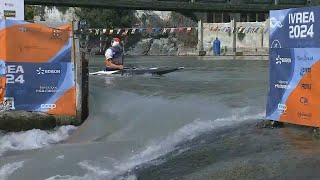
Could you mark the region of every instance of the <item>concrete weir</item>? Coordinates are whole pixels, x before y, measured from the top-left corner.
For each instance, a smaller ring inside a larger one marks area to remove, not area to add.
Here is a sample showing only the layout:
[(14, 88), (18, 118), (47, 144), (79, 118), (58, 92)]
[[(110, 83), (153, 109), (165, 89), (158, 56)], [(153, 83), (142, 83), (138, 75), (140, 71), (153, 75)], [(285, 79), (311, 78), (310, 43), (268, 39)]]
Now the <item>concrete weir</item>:
[[(74, 61), (75, 73), (76, 97), (76, 116), (60, 115), (51, 115), (46, 113), (38, 112), (16, 111), (8, 111), (0, 112), (0, 131), (11, 132), (25, 131), (33, 129), (49, 130), (54, 128), (58, 126), (69, 125), (79, 126), (85, 121), (88, 116), (89, 111), (88, 106), (88, 80), (89, 76), (88, 71), (88, 60), (86, 57), (86, 53), (80, 50), (80, 46), (79, 37), (73, 33), (72, 60)], [(69, 23), (43, 22), (33, 22), (55, 28)], [(72, 22), (74, 31), (78, 29), (78, 23)]]

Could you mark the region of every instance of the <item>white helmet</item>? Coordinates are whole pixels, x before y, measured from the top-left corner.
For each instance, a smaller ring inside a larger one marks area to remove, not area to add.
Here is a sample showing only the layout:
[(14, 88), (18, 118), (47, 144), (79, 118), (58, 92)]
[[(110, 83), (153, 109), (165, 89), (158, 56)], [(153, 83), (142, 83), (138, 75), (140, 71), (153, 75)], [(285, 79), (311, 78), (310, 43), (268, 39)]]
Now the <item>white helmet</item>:
[(120, 39), (118, 38), (113, 38), (112, 42), (111, 40), (111, 44), (114, 48), (115, 47), (120, 45)]

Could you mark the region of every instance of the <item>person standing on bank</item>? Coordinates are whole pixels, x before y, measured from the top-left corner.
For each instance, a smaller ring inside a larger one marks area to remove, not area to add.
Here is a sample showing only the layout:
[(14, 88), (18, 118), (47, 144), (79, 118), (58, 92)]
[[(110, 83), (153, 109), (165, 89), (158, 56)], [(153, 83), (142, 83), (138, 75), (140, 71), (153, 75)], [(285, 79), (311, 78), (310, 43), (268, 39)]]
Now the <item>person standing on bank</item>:
[(120, 70), (124, 68), (123, 63), (122, 65), (123, 52), (122, 47), (120, 43), (120, 39), (118, 38), (113, 38), (112, 42), (111, 43), (111, 47), (108, 48), (105, 53), (106, 60), (105, 65), (105, 71), (107, 71)]

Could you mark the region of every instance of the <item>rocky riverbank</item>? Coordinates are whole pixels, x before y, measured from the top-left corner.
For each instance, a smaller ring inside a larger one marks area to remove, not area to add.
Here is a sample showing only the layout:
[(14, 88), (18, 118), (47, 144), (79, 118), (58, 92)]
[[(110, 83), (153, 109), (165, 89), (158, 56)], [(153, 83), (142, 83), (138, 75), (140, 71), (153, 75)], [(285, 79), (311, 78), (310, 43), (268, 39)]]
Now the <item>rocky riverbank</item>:
[(184, 48), (182, 44), (178, 42), (177, 38), (162, 38), (158, 39), (149, 38), (145, 39), (144, 39), (136, 44), (136, 45), (130, 48), (129, 49), (126, 53), (128, 55), (132, 55), (132, 56), (137, 55), (141, 55), (160, 56), (166, 56), (187, 55), (195, 55), (199, 52), (197, 52), (197, 48)]
[[(177, 38), (162, 38), (158, 39), (150, 38), (146, 38), (141, 40), (137, 43), (131, 47), (128, 47), (125, 52), (125, 55), (134, 56), (145, 56), (143, 55), (152, 56), (199, 56), (199, 51), (196, 44), (194, 47), (184, 47), (183, 43), (179, 42)], [(237, 53), (233, 52), (233, 49), (229, 48), (221, 47), (221, 56), (268, 56), (268, 48), (237, 48)], [(213, 51), (211, 47), (211, 49), (207, 48), (205, 51), (207, 56), (213, 56)], [(91, 55), (93, 55), (97, 52), (99, 52), (99, 47), (97, 46), (91, 49)]]

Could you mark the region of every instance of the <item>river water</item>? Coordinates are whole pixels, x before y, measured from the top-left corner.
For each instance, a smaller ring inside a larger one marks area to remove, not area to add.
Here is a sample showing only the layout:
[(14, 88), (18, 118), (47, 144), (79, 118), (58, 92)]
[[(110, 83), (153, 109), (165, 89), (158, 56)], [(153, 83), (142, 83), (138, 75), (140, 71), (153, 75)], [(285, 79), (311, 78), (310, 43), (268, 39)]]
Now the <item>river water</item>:
[[(265, 116), (265, 110), (268, 86), (268, 61), (253, 57), (244, 59), (201, 57), (159, 57), (145, 56), (143, 57), (126, 57), (125, 63), (130, 66), (148, 67), (161, 66), (185, 66), (184, 70), (159, 77), (148, 76), (116, 77), (94, 76), (90, 77), (90, 115), (87, 121), (80, 127), (66, 126), (50, 131), (33, 130), (19, 133), (0, 134), (0, 179), (64, 180), (69, 179), (75, 180), (100, 179), (294, 179), (318, 177), (317, 163), (320, 159), (320, 142), (312, 137), (309, 129), (290, 127), (277, 129), (257, 128), (256, 124), (262, 121)], [(90, 61), (90, 72), (100, 70), (104, 63), (103, 57), (93, 57)]]

